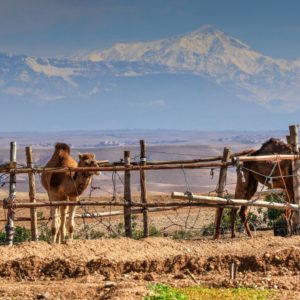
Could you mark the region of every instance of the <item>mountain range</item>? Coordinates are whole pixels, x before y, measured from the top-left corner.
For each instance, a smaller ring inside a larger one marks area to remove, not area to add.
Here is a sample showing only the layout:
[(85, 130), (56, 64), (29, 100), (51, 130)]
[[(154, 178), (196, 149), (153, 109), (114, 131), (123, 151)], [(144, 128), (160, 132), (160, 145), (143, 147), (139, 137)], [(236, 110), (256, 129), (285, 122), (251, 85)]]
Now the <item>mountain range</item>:
[(164, 74), (185, 74), (198, 76), (207, 79), (220, 86), (236, 97), (258, 104), (270, 110), (291, 112), (298, 108), (300, 100), (300, 59), (292, 61), (272, 58), (255, 51), (240, 41), (216, 29), (210, 25), (206, 25), (190, 33), (175, 37), (148, 42), (126, 43), (119, 43), (108, 49), (68, 58), (56, 58), (34, 57), (4, 53), (0, 53), (0, 93), (17, 97), (24, 97), (36, 101), (52, 101), (77, 96), (85, 98), (112, 90), (113, 88), (110, 78), (129, 77), (152, 76)]

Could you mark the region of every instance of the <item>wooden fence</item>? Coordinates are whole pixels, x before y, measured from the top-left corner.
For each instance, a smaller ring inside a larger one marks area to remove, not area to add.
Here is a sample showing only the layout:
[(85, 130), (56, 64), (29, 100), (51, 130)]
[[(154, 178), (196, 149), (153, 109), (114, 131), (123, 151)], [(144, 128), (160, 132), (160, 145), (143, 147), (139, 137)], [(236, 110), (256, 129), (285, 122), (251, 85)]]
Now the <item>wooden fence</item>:
[[(123, 207), (125, 234), (128, 237), (132, 237), (132, 233), (131, 214), (143, 213), (143, 234), (146, 238), (149, 234), (149, 230), (148, 211), (152, 212), (165, 210), (169, 210), (180, 207), (193, 207), (232, 208), (238, 206), (257, 206), (270, 207), (278, 209), (284, 209), (289, 208), (295, 210), (297, 217), (296, 221), (299, 222), (299, 191), (298, 174), (300, 154), (289, 155), (247, 156), (255, 150), (247, 150), (237, 153), (230, 154), (229, 148), (224, 148), (224, 152), (222, 156), (189, 160), (163, 161), (147, 161), (145, 141), (140, 140), (140, 162), (131, 162), (130, 157), (130, 151), (124, 151), (124, 158), (123, 162), (111, 163), (104, 161), (100, 161), (98, 167), (79, 167), (73, 168), (65, 167), (55, 168), (35, 167), (32, 161), (32, 151), (31, 147), (26, 147), (26, 151), (27, 167), (17, 167), (16, 146), (16, 142), (11, 142), (10, 153), (10, 162), (0, 166), (0, 173), (6, 173), (10, 174), (10, 180), (9, 197), (3, 201), (3, 206), (7, 211), (6, 235), (8, 246), (13, 244), (15, 213), (15, 208), (26, 208), (30, 209), (30, 218), (20, 218), (19, 221), (31, 221), (31, 226), (32, 240), (37, 240), (38, 236), (37, 227), (38, 220), (36, 210), (39, 207), (48, 207), (69, 205), (70, 206), (110, 206)], [(233, 199), (229, 201), (223, 198), (225, 189), (227, 168), (235, 165), (244, 161), (272, 161), (274, 160), (292, 160), (294, 163), (294, 189), (296, 197), (295, 204), (271, 203), (263, 201), (255, 201), (240, 199)], [(124, 202), (119, 202), (115, 201), (111, 202), (87, 201), (65, 201), (42, 203), (36, 201), (35, 178), (34, 174), (45, 173), (49, 173), (74, 172), (76, 171), (124, 172)], [(175, 201), (148, 203), (147, 196), (146, 171), (152, 170), (197, 169), (204, 168), (220, 168), (217, 193), (217, 197), (200, 196), (189, 194), (183, 194), (173, 193), (173, 199), (180, 199), (186, 201)], [(25, 173), (28, 174), (29, 184), (29, 198), (30, 202), (20, 203), (16, 202), (16, 175)], [(138, 171), (140, 175), (141, 197), (141, 202), (133, 202), (131, 192), (131, 172)], [(297, 134), (297, 128), (299, 127), (294, 125), (290, 127), (290, 136), (286, 138), (293, 145), (294, 149), (298, 149)], [(114, 212), (110, 213), (101, 213), (108, 216), (114, 215)], [(121, 211), (117, 211), (115, 215), (120, 215)], [(91, 215), (86, 217), (95, 217)]]

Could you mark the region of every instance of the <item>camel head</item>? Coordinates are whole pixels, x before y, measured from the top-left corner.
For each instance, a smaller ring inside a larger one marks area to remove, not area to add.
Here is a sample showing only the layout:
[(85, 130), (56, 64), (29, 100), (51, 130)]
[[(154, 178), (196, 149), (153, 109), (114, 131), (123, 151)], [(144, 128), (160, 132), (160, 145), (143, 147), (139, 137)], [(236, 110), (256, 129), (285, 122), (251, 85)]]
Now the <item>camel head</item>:
[[(98, 164), (94, 153), (81, 153), (78, 155), (79, 157), (78, 167), (98, 167)], [(98, 175), (101, 173), (98, 171), (89, 171), (85, 172), (90, 176), (94, 175)]]

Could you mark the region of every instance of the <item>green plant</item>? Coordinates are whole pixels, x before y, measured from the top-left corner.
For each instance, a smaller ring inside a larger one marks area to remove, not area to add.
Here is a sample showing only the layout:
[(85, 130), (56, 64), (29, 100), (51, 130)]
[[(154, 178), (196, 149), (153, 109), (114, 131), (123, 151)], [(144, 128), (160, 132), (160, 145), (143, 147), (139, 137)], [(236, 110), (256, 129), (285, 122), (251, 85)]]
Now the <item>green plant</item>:
[(188, 239), (193, 237), (193, 233), (190, 231), (185, 230), (181, 229), (176, 231), (172, 234), (173, 239)]
[[(270, 221), (276, 221), (280, 219), (282, 215), (282, 211), (276, 209), (270, 208), (268, 208), (267, 212), (267, 216)], [(277, 202), (281, 203), (285, 202), (285, 195), (276, 195), (270, 194), (272, 195), (268, 195), (265, 197), (265, 201), (270, 202)]]
[[(193, 286), (189, 287), (175, 289), (187, 297), (185, 299), (193, 300), (197, 300), (201, 299), (210, 300), (226, 299), (231, 300), (259, 300), (278, 299), (274, 291), (270, 290), (259, 290), (255, 288), (246, 287), (232, 288), (208, 288), (200, 286)], [(162, 297), (158, 299), (163, 299)]]
[(121, 221), (120, 224), (119, 222), (114, 230), (112, 230), (112, 231), (109, 235), (110, 238), (116, 238), (120, 236), (124, 236), (125, 234), (125, 228), (123, 223)]
[(178, 291), (164, 284), (155, 284), (150, 286), (150, 289), (153, 293), (153, 295), (147, 296), (143, 299), (146, 300), (187, 300), (188, 298), (184, 295)]
[(42, 226), (40, 230), (38, 239), (42, 241), (44, 241), (49, 242), (50, 240), (51, 235), (51, 231), (47, 226), (47, 225), (43, 226)]
[(41, 211), (37, 211), (37, 217), (38, 219), (42, 219), (44, 217), (44, 213)]
[(149, 235), (152, 236), (160, 236), (162, 235), (158, 228), (154, 225), (150, 225), (149, 230)]
[(15, 243), (19, 243), (27, 241), (31, 239), (31, 230), (24, 228), (26, 227), (16, 226), (15, 230), (14, 241)]
[[(31, 232), (30, 230), (20, 226), (16, 226), (13, 240), (14, 243), (19, 243), (27, 241), (31, 239)], [(0, 235), (0, 243), (4, 244), (6, 241), (6, 234), (5, 232), (1, 232)]]
[(92, 229), (89, 233), (89, 239), (98, 239), (103, 237), (104, 235), (104, 233), (98, 230), (96, 230)]
[(137, 220), (137, 216), (136, 215), (132, 215), (131, 218), (132, 234), (132, 238), (138, 240), (136, 239), (141, 239), (143, 236), (143, 231), (137, 228), (138, 226)]

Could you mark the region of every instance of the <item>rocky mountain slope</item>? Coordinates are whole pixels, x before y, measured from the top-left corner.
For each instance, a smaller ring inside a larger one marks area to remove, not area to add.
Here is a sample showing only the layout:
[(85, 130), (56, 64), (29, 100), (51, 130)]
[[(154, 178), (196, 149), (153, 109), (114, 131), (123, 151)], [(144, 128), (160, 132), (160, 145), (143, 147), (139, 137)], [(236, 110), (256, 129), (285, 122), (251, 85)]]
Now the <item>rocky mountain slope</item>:
[(188, 34), (156, 41), (122, 44), (116, 44), (112, 48), (100, 51), (96, 51), (87, 55), (70, 59), (66, 58), (62, 59), (29, 57), (10, 54), (0, 54), (0, 92), (16, 96), (28, 96), (46, 101), (63, 99), (74, 95), (88, 97), (109, 89), (109, 79), (124, 76), (154, 76), (158, 74), (191, 74), (210, 79), (236, 96), (256, 103), (262, 106), (275, 110), (293, 111), (297, 107), (300, 100), (300, 60), (291, 61), (271, 58), (253, 50), (249, 46), (208, 25)]

